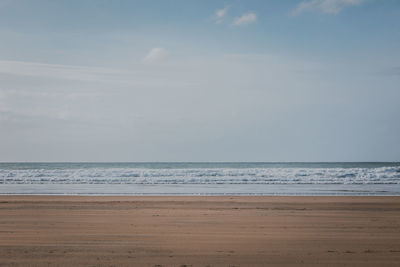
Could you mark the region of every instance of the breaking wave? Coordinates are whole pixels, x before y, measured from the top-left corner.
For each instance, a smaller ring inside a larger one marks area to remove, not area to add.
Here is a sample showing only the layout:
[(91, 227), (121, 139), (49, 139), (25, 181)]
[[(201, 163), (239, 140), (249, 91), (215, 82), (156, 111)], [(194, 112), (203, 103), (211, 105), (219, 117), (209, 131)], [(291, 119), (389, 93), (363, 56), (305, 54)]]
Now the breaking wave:
[(85, 168), (26, 168), (20, 169), (4, 168), (0, 169), (0, 184), (400, 184), (400, 167), (362, 168), (248, 168), (160, 168), (156, 169), (148, 168), (111, 168), (107, 167)]

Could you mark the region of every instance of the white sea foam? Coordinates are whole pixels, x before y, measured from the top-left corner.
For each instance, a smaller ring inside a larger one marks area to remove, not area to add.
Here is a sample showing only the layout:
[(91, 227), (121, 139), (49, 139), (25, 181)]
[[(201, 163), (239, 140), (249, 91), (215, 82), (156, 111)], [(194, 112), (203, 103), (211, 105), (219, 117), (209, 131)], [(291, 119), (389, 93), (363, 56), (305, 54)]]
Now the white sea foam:
[(147, 168), (115, 168), (97, 167), (95, 168), (44, 168), (20, 169), (4, 168), (0, 169), (0, 184), (194, 184), (313, 184), (400, 184), (400, 167), (360, 168), (246, 168), (161, 168), (157, 169)]

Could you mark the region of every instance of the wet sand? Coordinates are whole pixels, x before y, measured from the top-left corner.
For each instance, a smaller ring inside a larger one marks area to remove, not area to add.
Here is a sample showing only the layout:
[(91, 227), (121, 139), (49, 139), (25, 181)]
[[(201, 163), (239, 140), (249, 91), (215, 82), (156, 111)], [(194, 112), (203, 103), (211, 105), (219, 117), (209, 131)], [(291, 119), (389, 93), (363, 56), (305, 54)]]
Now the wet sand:
[(400, 266), (400, 197), (211, 197), (132, 197), (30, 196), (0, 196), (0, 266), (277, 266)]

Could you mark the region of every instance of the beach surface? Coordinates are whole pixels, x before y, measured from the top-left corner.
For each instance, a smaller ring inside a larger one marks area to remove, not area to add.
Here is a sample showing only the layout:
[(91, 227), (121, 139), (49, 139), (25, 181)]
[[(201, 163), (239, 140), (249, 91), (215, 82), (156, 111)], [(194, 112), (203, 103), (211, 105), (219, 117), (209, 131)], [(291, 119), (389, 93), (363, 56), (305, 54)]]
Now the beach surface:
[(400, 259), (400, 197), (351, 197), (345, 196), (325, 197), (217, 196), (210, 197), (202, 196), (57, 196), (4, 196), (0, 197), (0, 266), (278, 266), (398, 266)]

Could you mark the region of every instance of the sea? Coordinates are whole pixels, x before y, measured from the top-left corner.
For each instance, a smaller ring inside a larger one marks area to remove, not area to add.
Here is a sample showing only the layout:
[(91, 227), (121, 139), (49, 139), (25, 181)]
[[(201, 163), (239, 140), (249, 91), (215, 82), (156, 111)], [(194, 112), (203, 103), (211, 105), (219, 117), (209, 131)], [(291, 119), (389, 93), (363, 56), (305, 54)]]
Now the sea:
[(290, 195), (308, 195), (312, 196), (323, 195), (387, 195), (400, 196), (400, 162), (333, 162), (327, 163), (311, 162), (307, 163), (295, 162), (276, 162), (272, 163), (264, 162), (220, 162), (216, 163), (168, 162), (134, 163), (78, 163), (0, 163), (0, 194), (5, 195), (23, 194), (30, 195)]

